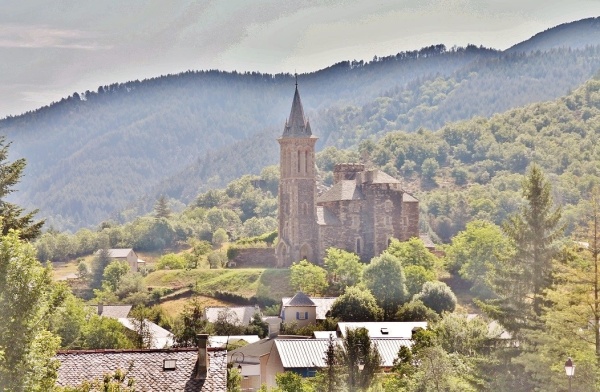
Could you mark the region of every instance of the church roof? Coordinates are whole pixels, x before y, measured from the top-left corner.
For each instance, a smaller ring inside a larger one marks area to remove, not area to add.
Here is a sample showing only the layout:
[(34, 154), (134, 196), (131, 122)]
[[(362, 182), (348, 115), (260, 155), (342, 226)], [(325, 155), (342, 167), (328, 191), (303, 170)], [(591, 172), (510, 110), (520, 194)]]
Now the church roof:
[(370, 182), (374, 184), (400, 184), (400, 181), (391, 176), (384, 172), (376, 169), (377, 170), (373, 170), (372, 180), (368, 182)]
[(405, 192), (403, 195), (403, 202), (418, 202), (418, 199), (417, 199), (413, 196)]
[(340, 226), (341, 222), (334, 213), (325, 207), (321, 206), (317, 206), (317, 224), (319, 225)]
[(290, 115), (288, 120), (286, 123), (282, 137), (311, 137), (312, 134), (309, 122), (305, 118), (303, 108), (300, 97), (297, 85), (296, 87), (292, 105)]
[(318, 197), (317, 202), (328, 202), (332, 201), (353, 200), (359, 200), (363, 199), (363, 196), (355, 181), (353, 180), (341, 180), (328, 190), (324, 193)]

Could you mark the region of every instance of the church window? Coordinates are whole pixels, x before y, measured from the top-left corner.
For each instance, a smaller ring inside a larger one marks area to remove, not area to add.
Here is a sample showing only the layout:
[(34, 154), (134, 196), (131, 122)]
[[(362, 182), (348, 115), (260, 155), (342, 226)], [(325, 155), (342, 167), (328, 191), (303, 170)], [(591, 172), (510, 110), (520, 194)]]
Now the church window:
[(308, 151), (305, 151), (304, 153), (305, 169), (305, 173), (307, 174), (309, 173), (308, 166), (309, 157), (308, 156)]
[(299, 150), (297, 153), (297, 169), (298, 167), (297, 172), (300, 173), (301, 171), (301, 153)]
[(362, 239), (358, 238), (356, 240), (356, 253), (359, 254), (361, 253), (361, 240)]

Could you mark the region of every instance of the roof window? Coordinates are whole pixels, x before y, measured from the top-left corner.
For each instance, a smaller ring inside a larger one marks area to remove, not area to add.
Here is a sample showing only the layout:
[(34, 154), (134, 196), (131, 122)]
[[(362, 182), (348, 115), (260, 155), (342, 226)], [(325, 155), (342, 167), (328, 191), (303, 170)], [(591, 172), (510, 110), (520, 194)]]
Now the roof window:
[(163, 371), (174, 370), (176, 370), (176, 359), (164, 359), (163, 362)]

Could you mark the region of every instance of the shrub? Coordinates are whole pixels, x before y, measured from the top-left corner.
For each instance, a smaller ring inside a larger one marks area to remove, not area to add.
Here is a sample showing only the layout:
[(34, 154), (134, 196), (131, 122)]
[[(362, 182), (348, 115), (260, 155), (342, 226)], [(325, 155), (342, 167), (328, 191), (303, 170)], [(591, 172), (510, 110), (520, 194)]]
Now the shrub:
[(445, 283), (437, 281), (438, 282), (426, 282), (423, 286), (422, 291), (414, 297), (414, 300), (420, 300), (428, 307), (440, 314), (445, 311), (452, 312), (456, 307), (457, 301), (456, 297), (449, 287)]
[(157, 264), (157, 269), (184, 269), (187, 264), (186, 259), (182, 256), (175, 254), (171, 253), (165, 255), (160, 258)]
[(422, 301), (416, 300), (405, 304), (401, 306), (396, 314), (395, 318), (397, 321), (406, 322), (421, 321), (436, 322), (439, 318), (438, 314), (430, 308), (424, 305)]

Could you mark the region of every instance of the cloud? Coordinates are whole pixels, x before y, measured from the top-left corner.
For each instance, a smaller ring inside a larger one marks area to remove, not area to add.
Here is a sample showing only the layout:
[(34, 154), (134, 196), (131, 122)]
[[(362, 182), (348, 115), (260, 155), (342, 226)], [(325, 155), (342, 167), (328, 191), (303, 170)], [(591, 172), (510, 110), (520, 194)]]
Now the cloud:
[(59, 29), (41, 25), (24, 25), (4, 24), (0, 26), (0, 48), (57, 48), (87, 50), (95, 50), (110, 49), (112, 46), (103, 45), (97, 42), (95, 35), (85, 31), (68, 29)]

